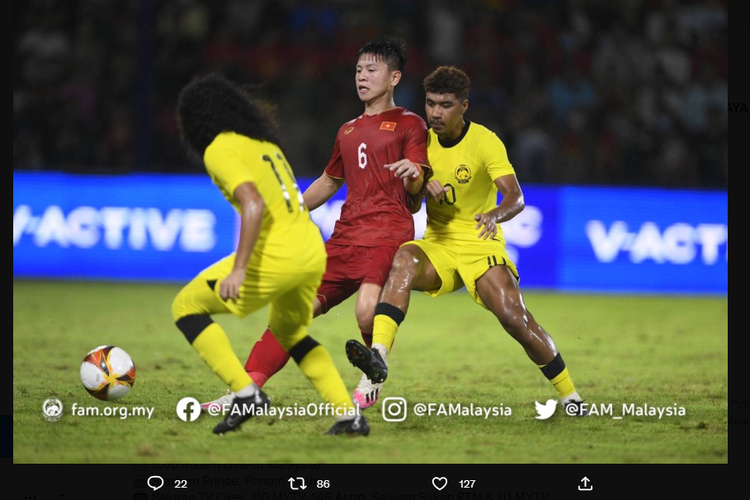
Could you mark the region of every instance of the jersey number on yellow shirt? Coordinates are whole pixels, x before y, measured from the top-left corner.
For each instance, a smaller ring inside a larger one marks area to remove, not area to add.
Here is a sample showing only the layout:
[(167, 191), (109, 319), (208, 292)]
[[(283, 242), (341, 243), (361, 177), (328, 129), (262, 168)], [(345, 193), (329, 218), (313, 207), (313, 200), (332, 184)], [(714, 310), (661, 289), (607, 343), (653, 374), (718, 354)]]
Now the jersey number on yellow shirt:
[[(263, 155), (263, 160), (269, 163), (280, 184), (289, 213), (293, 212), (293, 208), (289, 192), (272, 158), (267, 155)], [(297, 199), (299, 206), (299, 211), (305, 211), (306, 207), (304, 203), (304, 199), (294, 176), (292, 173), (290, 168), (287, 163), (281, 155), (277, 152), (276, 157), (283, 165), (297, 195)]]
[(445, 193), (445, 198), (440, 200), (441, 205), (444, 200), (447, 205), (454, 205), (456, 201), (456, 193), (455, 188), (451, 183), (447, 183), (442, 186), (450, 189), (450, 191)]

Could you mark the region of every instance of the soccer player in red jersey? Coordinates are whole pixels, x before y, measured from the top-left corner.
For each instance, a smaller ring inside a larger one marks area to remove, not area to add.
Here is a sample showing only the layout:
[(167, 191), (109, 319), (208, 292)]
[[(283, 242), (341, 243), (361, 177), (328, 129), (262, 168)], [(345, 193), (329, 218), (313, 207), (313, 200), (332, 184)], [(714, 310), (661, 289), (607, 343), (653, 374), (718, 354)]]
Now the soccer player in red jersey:
[[(393, 257), (401, 244), (414, 238), (414, 225), (410, 196), (420, 193), (428, 168), (427, 151), (427, 125), (420, 116), (394, 104), (394, 90), (401, 78), (406, 59), (405, 42), (396, 38), (379, 38), (364, 44), (359, 51), (356, 67), (355, 82), (358, 95), (365, 106), (363, 114), (341, 126), (336, 137), (331, 158), (322, 175), (312, 183), (302, 196), (310, 212), (325, 203), (346, 183), (347, 195), (332, 235), (326, 243), (327, 267), (314, 304), (313, 317), (327, 312), (357, 292), (355, 314), (364, 342), (371, 346), (374, 309), (391, 267)], [(244, 369), (260, 388), (287, 363), (289, 356), (268, 328), (250, 352)], [(361, 408), (372, 406), (377, 400), (381, 384), (374, 384), (364, 375), (353, 395), (354, 402)], [(229, 394), (214, 401), (200, 405), (204, 409), (231, 401)]]

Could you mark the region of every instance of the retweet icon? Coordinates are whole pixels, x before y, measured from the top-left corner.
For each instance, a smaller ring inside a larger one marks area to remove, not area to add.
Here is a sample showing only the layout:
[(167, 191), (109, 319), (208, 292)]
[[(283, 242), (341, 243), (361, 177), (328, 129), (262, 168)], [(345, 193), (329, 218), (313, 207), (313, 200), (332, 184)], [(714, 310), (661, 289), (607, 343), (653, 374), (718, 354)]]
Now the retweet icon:
[(537, 419), (543, 420), (547, 419), (553, 415), (555, 411), (557, 405), (557, 401), (553, 399), (548, 399), (545, 404), (542, 404), (537, 401), (535, 401), (536, 410), (538, 414)]

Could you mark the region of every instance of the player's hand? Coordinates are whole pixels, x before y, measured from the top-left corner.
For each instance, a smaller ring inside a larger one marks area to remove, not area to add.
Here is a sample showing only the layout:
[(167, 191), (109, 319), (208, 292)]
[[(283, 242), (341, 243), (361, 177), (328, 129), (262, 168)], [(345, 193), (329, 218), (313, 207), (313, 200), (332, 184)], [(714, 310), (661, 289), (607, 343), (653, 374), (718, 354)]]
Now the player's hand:
[(384, 167), (394, 172), (394, 176), (404, 179), (409, 178), (414, 180), (418, 179), (421, 173), (421, 169), (408, 159), (403, 159), (393, 163), (384, 165)]
[(239, 299), (241, 285), (245, 282), (246, 272), (242, 269), (233, 269), (230, 273), (220, 284), (220, 296), (224, 301), (231, 300), (235, 302)]
[(497, 233), (497, 224), (495, 215), (493, 211), (488, 211), (490, 212), (477, 214), (473, 217), (477, 222), (476, 229), (482, 228), (477, 238), (482, 238), (485, 240), (489, 238), (491, 239), (495, 237)]
[(444, 199), (446, 194), (450, 189), (449, 187), (445, 187), (437, 180), (429, 180), (425, 185), (426, 196), (428, 196), (432, 199), (439, 202)]

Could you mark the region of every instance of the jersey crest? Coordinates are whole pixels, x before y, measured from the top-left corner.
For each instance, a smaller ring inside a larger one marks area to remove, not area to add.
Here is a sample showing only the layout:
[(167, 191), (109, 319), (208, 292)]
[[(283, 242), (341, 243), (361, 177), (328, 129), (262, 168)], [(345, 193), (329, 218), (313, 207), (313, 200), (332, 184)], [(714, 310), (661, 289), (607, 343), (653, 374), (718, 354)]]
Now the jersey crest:
[(395, 130), (397, 123), (393, 122), (383, 121), (380, 126), (380, 130), (384, 130), (393, 131)]
[(455, 168), (454, 175), (456, 180), (459, 184), (463, 184), (469, 182), (472, 176), (471, 171), (467, 165), (462, 164)]

